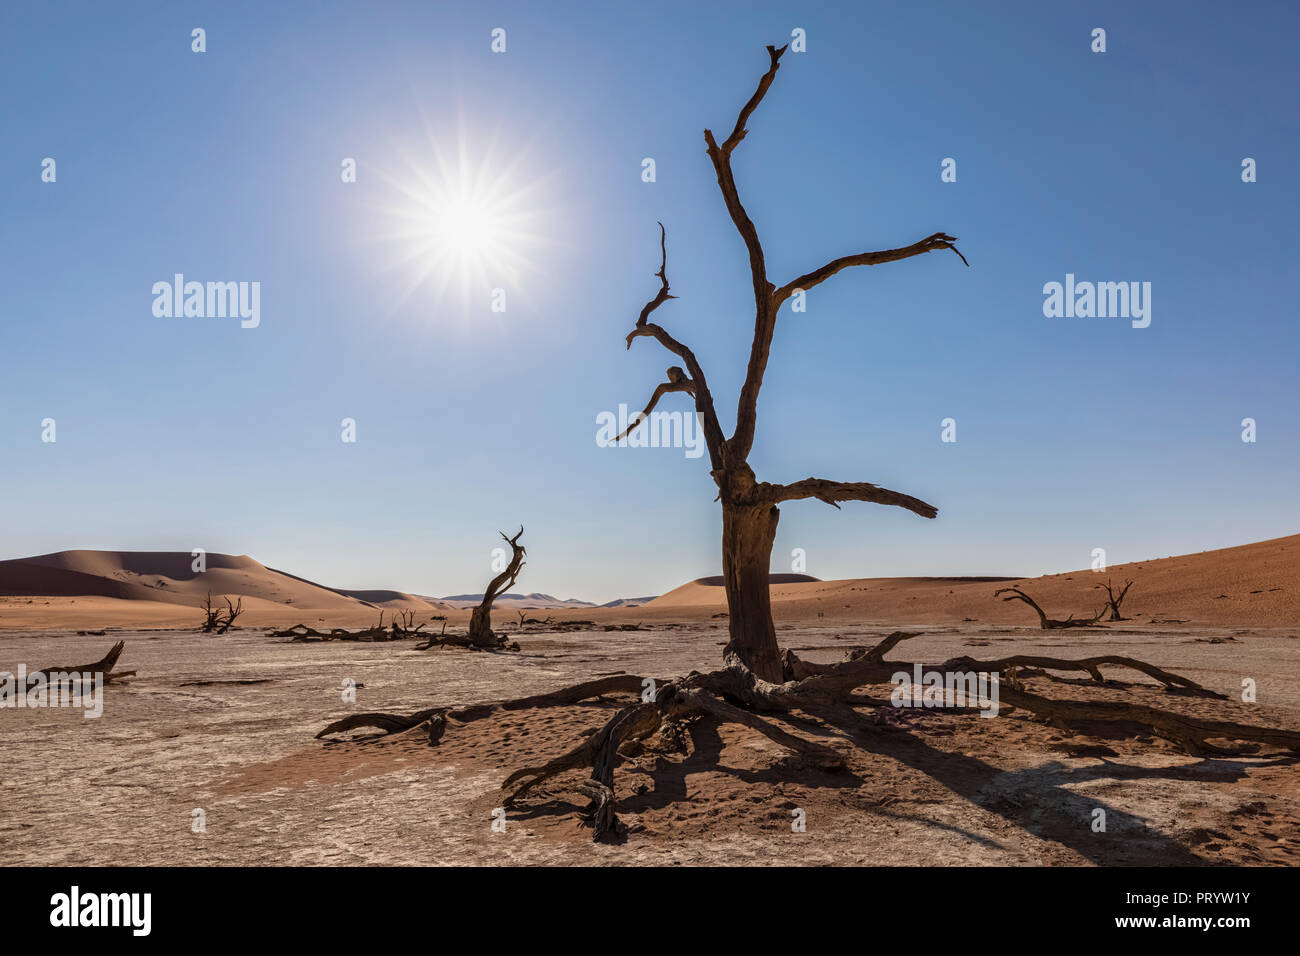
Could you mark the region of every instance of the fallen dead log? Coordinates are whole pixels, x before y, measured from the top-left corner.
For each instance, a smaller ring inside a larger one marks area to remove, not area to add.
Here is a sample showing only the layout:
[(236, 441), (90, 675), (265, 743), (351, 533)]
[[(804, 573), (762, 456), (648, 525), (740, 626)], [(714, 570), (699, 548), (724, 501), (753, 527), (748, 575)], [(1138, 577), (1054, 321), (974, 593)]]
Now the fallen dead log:
[(29, 680), (41, 674), (48, 682), (52, 675), (58, 673), (84, 673), (101, 674), (103, 683), (107, 684), (136, 674), (136, 670), (126, 671), (113, 671), (114, 666), (124, 650), (125, 641), (117, 641), (103, 658), (93, 663), (70, 666), (55, 666), (46, 668), (28, 675)]
[(304, 624), (299, 624), (281, 630), (269, 632), (272, 637), (290, 637), (295, 642), (349, 641), (364, 642), (387, 642), (410, 639), (416, 639), (423, 635), (418, 632), (426, 625), (422, 624), (414, 628), (409, 628), (394, 621), (387, 630), (383, 627), (381, 613), (381, 623), (377, 626), (357, 631), (351, 631), (341, 628), (333, 628), (328, 632), (322, 632)]

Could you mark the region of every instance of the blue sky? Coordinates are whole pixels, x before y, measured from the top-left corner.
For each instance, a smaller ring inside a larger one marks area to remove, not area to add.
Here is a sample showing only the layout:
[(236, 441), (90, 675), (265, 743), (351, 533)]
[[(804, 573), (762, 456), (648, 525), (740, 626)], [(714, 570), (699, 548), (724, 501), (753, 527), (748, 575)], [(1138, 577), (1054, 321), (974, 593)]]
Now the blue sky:
[[(806, 29), (808, 52), (788, 55), (733, 164), (778, 284), (842, 254), (908, 244), (941, 229), (957, 236), (971, 268), (947, 253), (843, 273), (809, 293), (807, 313), (781, 312), (750, 462), (765, 481), (819, 477), (880, 483), (936, 503), (937, 521), (865, 504), (785, 504), (772, 568), (785, 571), (796, 547), (817, 577), (1048, 572), (1088, 566), (1096, 546), (1115, 562), (1239, 544), (1300, 531), (1293, 228), (1300, 206), (1288, 161), (1298, 154), (1294, 5), (1072, 3), (746, 4), (397, 3), (10, 5), (0, 15), (0, 196), (0, 558), (79, 548), (232, 551), (328, 584), (444, 594), (481, 590), (498, 530), (525, 524), (530, 560), (518, 587), (601, 600), (661, 591), (718, 568), (720, 518), (706, 464), (675, 449), (598, 448), (596, 414), (643, 404), (673, 358), (646, 338), (625, 352), (623, 338), (656, 285), (659, 219), (666, 224), (673, 300), (656, 317), (699, 355), (729, 432), (753, 327), (746, 251), (725, 213), (702, 141), (706, 125), (724, 135), (768, 63), (763, 47)], [(417, 182), (463, 142), (469, 170), (509, 168), (530, 239), (513, 241), (531, 268), (461, 294), (415, 287), (410, 242), (395, 238), (396, 184)], [(180, 271), (192, 280), (261, 282), (262, 325), (243, 330), (236, 319), (154, 317), (151, 285)], [(1135, 330), (1123, 319), (1045, 318), (1042, 286), (1065, 278), (1152, 283), (1152, 326)], [(507, 311), (491, 312), (488, 286), (507, 288)], [(342, 158), (357, 158), (358, 182), (340, 182)], [(1257, 159), (1258, 183), (1241, 182), (1242, 157)], [(207, 30), (207, 53), (191, 53), (191, 28)], [(1242, 418), (1257, 419), (1258, 442), (1240, 441)], [(957, 443), (939, 441), (943, 418), (957, 419)], [(1092, 28), (1107, 29), (1107, 52), (1090, 52)], [(357, 420), (357, 443), (340, 441), (342, 418)], [(957, 182), (939, 181), (944, 157), (957, 159)], [(41, 182), (42, 158), (57, 160), (57, 182)], [(489, 50), (493, 28), (506, 29), (506, 53)], [(57, 420), (57, 443), (40, 441), (44, 418)], [(642, 158), (656, 159), (656, 182), (641, 181)]]

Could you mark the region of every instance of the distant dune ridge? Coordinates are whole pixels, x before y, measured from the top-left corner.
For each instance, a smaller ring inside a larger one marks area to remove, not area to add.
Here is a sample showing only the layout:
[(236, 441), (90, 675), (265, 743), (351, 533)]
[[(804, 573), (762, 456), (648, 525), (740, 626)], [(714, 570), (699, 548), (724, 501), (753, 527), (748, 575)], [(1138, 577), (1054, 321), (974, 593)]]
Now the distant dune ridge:
[(199, 607), (209, 592), (216, 598), (241, 596), (250, 613), (270, 605), (327, 611), (376, 610), (381, 608), (431, 610), (441, 606), (397, 591), (348, 591), (330, 588), (265, 566), (247, 556), (206, 553), (206, 572), (192, 571), (193, 555), (185, 552), (123, 552), (76, 550), (0, 562), (0, 595), (25, 598), (54, 597), (98, 598)]
[[(499, 596), (494, 603), (494, 607), (508, 608), (521, 610), (534, 609), (555, 609), (633, 606), (649, 602), (653, 597), (622, 599), (602, 605), (574, 598), (560, 599), (544, 593), (537, 592), (529, 594), (506, 593)], [(462, 609), (475, 607), (482, 601), (483, 593), (455, 595), (433, 600), (438, 600), (450, 606)]]
[[(1033, 596), (1051, 617), (1088, 616), (1102, 604), (1104, 580), (1136, 581), (1122, 609), (1138, 623), (1167, 622), (1300, 627), (1300, 534), (1230, 548), (1114, 566), (1102, 574), (1088, 570), (1031, 578), (980, 577), (882, 578), (823, 581), (806, 575), (772, 574), (773, 611), (779, 621), (825, 618), (867, 622), (934, 623), (972, 620), (999, 625), (1036, 625), (1032, 610), (1017, 602), (1005, 603), (992, 596), (997, 587), (1015, 583)], [(332, 588), (263, 565), (249, 557), (207, 553), (207, 572), (194, 573), (189, 552), (123, 552), (76, 550), (0, 562), (0, 627), (51, 629), (91, 626), (187, 626), (196, 624), (206, 595), (244, 599), (243, 625), (277, 625), (326, 620), (343, 626), (363, 621), (373, 623), (379, 611), (415, 611), (418, 619), (439, 614), (458, 621), (481, 597), (470, 593), (437, 598), (384, 589), (352, 590)], [(503, 595), (496, 606), (505, 611), (544, 610), (563, 618), (590, 614), (664, 620), (712, 617), (727, 609), (721, 576), (699, 578), (658, 597), (621, 599), (604, 605), (536, 593)]]

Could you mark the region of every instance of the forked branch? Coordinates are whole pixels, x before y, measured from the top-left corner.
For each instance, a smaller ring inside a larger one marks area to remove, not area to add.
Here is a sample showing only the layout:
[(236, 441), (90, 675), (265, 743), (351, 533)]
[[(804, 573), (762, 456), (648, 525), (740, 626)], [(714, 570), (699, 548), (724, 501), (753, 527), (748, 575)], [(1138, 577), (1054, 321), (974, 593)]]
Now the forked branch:
[(1109, 578), (1105, 584), (1097, 587), (1105, 590), (1107, 595), (1107, 605), (1110, 611), (1108, 621), (1115, 622), (1128, 620), (1121, 615), (1121, 605), (1133, 583), (1133, 580), (1127, 580), (1117, 594), (1112, 583)]
[(808, 290), (846, 268), (858, 265), (875, 265), (907, 258), (938, 250), (950, 250), (969, 265), (955, 244), (956, 238), (944, 232), (937, 232), (909, 246), (840, 257), (778, 289), (768, 280), (763, 249), (756, 228), (740, 200), (731, 165), (731, 154), (747, 133), (746, 124), (773, 82), (784, 48), (768, 46), (769, 68), (761, 79), (755, 92), (741, 110), (733, 130), (724, 142), (718, 145), (711, 131), (705, 129), (705, 139), (726, 207), (748, 250), (756, 308), (754, 335), (745, 379), (740, 392), (735, 430), (724, 449), (725, 457), (733, 462), (745, 462), (751, 450), (755, 436), (758, 397), (761, 390), (780, 307), (797, 289)]
[(739, 197), (731, 167), (731, 154), (747, 133), (746, 124), (771, 85), (786, 47), (776, 48), (770, 45), (766, 47), (770, 60), (769, 69), (760, 80), (757, 89), (740, 111), (735, 125), (722, 145), (718, 145), (711, 130), (704, 131), (708, 154), (712, 162), (726, 207), (748, 250), (756, 304), (760, 313), (765, 310), (771, 289), (767, 280), (763, 250), (754, 224), (747, 214)]
[[(664, 391), (688, 391), (694, 397), (697, 412), (701, 413), (706, 442), (713, 470), (722, 469), (725, 460), (724, 451), (725, 440), (703, 370), (691, 349), (677, 340), (658, 324), (648, 322), (648, 316), (667, 300), (676, 297), (669, 294), (670, 285), (666, 273), (666, 233), (661, 222), (661, 268), (655, 275), (661, 279), (661, 289), (643, 308), (634, 329), (626, 336), (626, 345), (629, 350), (635, 338), (652, 337), (666, 349), (681, 358), (686, 366), (686, 372), (675, 366), (669, 370), (669, 384), (674, 386), (689, 383), (689, 388), (665, 388)], [(657, 389), (643, 415), (648, 416), (662, 393)], [(682, 383), (675, 380), (675, 372), (682, 375)], [(618, 437), (625, 437), (628, 431)]]
[(668, 300), (677, 297), (670, 294), (670, 286), (666, 274), (666, 231), (663, 223), (659, 222), (661, 233), (661, 269), (655, 274), (661, 281), (661, 287), (656, 296), (649, 300), (643, 308), (636, 324), (638, 328), (646, 325), (650, 314)]
[(672, 366), (667, 371), (668, 381), (662, 383), (657, 386), (650, 400), (642, 412), (631, 421), (626, 429), (613, 440), (618, 441), (627, 436), (643, 422), (647, 420), (662, 396), (670, 392), (685, 392), (694, 396), (694, 385), (686, 376), (685, 372), (679, 366)]

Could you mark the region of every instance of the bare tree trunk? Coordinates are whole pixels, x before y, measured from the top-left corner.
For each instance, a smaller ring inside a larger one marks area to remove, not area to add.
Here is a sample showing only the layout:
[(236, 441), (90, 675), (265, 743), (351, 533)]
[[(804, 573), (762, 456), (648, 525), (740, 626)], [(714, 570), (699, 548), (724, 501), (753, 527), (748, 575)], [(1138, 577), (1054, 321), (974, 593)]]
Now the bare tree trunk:
[(469, 641), (476, 646), (493, 646), (497, 640), (496, 636), (491, 627), (491, 605), (494, 598), (490, 596), (485, 598), (483, 603), (473, 609), (469, 626)]
[(479, 605), (472, 612), (469, 628), (468, 641), (471, 646), (480, 648), (504, 646), (505, 638), (497, 636), (491, 629), (491, 612), (494, 601), (515, 583), (523, 566), (526, 549), (518, 543), (524, 531), (522, 524), (519, 531), (514, 537), (508, 537), (501, 531), (501, 537), (512, 547), (512, 556), (510, 562), (489, 584)]
[(723, 576), (728, 604), (730, 641), (723, 654), (737, 658), (762, 680), (778, 683), (782, 682), (782, 663), (771, 612), (769, 581), (770, 562), (779, 516), (778, 508), (770, 504), (742, 506), (723, 504), (722, 558)]

